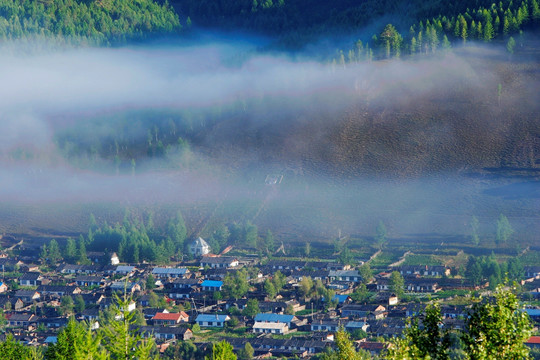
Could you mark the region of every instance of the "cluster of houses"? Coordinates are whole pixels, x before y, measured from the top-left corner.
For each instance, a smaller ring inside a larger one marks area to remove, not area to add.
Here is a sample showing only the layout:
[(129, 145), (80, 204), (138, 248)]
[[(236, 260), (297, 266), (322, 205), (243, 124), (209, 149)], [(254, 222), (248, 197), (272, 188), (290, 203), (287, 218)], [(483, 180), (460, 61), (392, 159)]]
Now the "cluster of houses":
[[(285, 260), (271, 260), (262, 264), (255, 258), (211, 255), (205, 241), (199, 238), (192, 245), (193, 253), (199, 255), (199, 261), (168, 267), (162, 267), (145, 264), (120, 264), (115, 253), (108, 257), (106, 263), (89, 265), (61, 264), (55, 271), (44, 273), (31, 262), (2, 254), (0, 258), (0, 267), (6, 275), (0, 282), (0, 307), (6, 320), (6, 329), (27, 345), (42, 345), (56, 341), (57, 332), (69, 321), (61, 302), (66, 296), (85, 304), (72, 314), (79, 320), (86, 320), (95, 328), (99, 327), (101, 313), (114, 303), (112, 293), (124, 291), (133, 295), (129, 310), (140, 309), (147, 324), (136, 329), (145, 336), (153, 336), (163, 349), (175, 341), (198, 340), (192, 329), (195, 323), (200, 328), (224, 329), (223, 336), (237, 349), (242, 349), (248, 341), (258, 355), (269, 355), (283, 357), (307, 357), (333, 346), (333, 333), (342, 328), (364, 339), (357, 342), (359, 347), (378, 354), (385, 348), (385, 343), (364, 340), (368, 338), (400, 336), (405, 327), (407, 318), (422, 313), (424, 308), (421, 303), (401, 303), (397, 296), (390, 292), (390, 275), (392, 271), (399, 271), (404, 279), (405, 291), (411, 293), (435, 293), (443, 289), (475, 288), (463, 280), (450, 277), (450, 269), (443, 266), (399, 266), (377, 274), (367, 286), (368, 290), (378, 294), (368, 303), (355, 303), (350, 296), (363, 280), (358, 269), (334, 262), (316, 262)], [(227, 275), (246, 267), (259, 269), (250, 273), (251, 289), (247, 297), (236, 299), (215, 296), (215, 292), (224, 292), (224, 280)], [(303, 298), (298, 290), (299, 284), (306, 277), (322, 281), (325, 286), (335, 291), (334, 302), (338, 305), (329, 309), (318, 301)], [(463, 306), (442, 306), (445, 326), (460, 329), (467, 314), (467, 308)], [(273, 299), (268, 298), (262, 285), (266, 279), (272, 278), (278, 270), (285, 276), (286, 282), (282, 294)], [(237, 327), (245, 327), (250, 335), (245, 337), (228, 338), (226, 330), (234, 315)], [(248, 299), (258, 299), (258, 313), (254, 316), (244, 316), (240, 313), (248, 306)], [(149, 278), (153, 279), (154, 291), (163, 301), (156, 305), (146, 287)], [(525, 270), (533, 279), (528, 282), (540, 282), (540, 268), (531, 266)], [(539, 309), (530, 309), (532, 314), (540, 313)], [(8, 274), (21, 274), (10, 278)], [(232, 308), (238, 309), (233, 315)]]

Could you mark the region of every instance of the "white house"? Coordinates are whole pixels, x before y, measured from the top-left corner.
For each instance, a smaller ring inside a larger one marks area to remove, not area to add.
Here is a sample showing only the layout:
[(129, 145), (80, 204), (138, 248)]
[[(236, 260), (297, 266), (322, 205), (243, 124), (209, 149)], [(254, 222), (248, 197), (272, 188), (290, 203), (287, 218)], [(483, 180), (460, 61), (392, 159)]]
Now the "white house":
[(285, 323), (263, 322), (255, 322), (254, 326), (253, 327), (253, 331), (256, 333), (263, 333), (280, 334), (284, 334), (288, 333), (289, 329), (287, 324)]
[(200, 237), (199, 236), (196, 240), (191, 243), (189, 247), (190, 253), (194, 256), (202, 256), (207, 254), (210, 253), (210, 247), (206, 241)]
[(115, 253), (114, 252), (111, 256), (110, 261), (111, 265), (118, 265), (120, 263), (118, 255)]
[(200, 266), (204, 268), (205, 267), (214, 268), (212, 269), (221, 268), (231, 268), (235, 267), (239, 265), (239, 260), (234, 257), (219, 257), (203, 256), (200, 262)]

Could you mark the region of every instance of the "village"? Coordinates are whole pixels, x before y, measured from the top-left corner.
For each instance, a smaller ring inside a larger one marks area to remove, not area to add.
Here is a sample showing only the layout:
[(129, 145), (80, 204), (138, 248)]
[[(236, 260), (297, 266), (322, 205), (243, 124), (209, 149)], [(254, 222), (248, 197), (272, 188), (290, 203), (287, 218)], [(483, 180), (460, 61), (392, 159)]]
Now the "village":
[[(337, 260), (323, 261), (308, 257), (304, 259), (279, 256), (233, 255), (235, 251), (221, 255), (213, 255), (207, 241), (199, 237), (189, 242), (190, 260), (169, 266), (144, 263), (131, 264), (121, 263), (116, 253), (88, 252), (89, 266), (60, 262), (52, 269), (42, 266), (37, 256), (20, 256), (10, 251), (1, 252), (0, 259), (2, 278), (0, 285), (0, 326), (3, 338), (8, 333), (27, 346), (46, 346), (57, 341), (57, 334), (73, 316), (77, 321), (85, 321), (93, 329), (98, 329), (105, 318), (111, 318), (110, 308), (114, 303), (114, 293), (129, 299), (129, 310), (137, 313), (135, 331), (146, 337), (153, 337), (162, 356), (185, 343), (192, 343), (199, 349), (206, 349), (213, 341), (227, 340), (236, 351), (242, 351), (248, 342), (253, 351), (248, 357), (261, 358), (312, 357), (334, 347), (334, 333), (342, 328), (349, 332), (357, 347), (378, 356), (388, 347), (388, 340), (400, 336), (407, 325), (408, 318), (422, 313), (427, 303), (439, 298), (445, 328), (462, 329), (470, 305), (466, 299), (475, 293), (489, 291), (489, 283), (484, 281), (476, 284), (465, 276), (456, 275), (456, 269), (440, 265), (412, 265), (394, 264), (381, 271), (370, 268), (369, 260), (354, 260), (355, 264), (344, 264)], [(524, 266), (521, 279), (523, 306), (537, 330), (540, 320), (540, 266)], [(540, 347), (540, 336), (532, 336), (528, 344), (532, 347)]]

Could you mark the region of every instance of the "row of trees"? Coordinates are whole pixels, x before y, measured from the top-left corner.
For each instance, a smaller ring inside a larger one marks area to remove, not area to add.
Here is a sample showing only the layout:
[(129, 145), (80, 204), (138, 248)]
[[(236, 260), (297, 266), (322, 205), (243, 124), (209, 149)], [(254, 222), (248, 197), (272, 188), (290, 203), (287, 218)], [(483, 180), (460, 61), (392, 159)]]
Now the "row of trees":
[(148, 215), (146, 222), (132, 215), (127, 212), (122, 223), (118, 223), (113, 226), (106, 223), (99, 227), (94, 216), (90, 216), (90, 227), (86, 238), (81, 235), (77, 240), (68, 238), (62, 251), (56, 239), (52, 239), (49, 243), (42, 246), (40, 257), (43, 262), (53, 265), (62, 260), (72, 263), (87, 264), (91, 263), (87, 256), (87, 248), (94, 251), (116, 252), (121, 260), (126, 262), (137, 263), (144, 260), (157, 263), (167, 263), (172, 255), (184, 253), (185, 241), (187, 234), (187, 229), (181, 212), (177, 212), (176, 216), (169, 219), (163, 229), (154, 226), (152, 214)]
[(523, 275), (524, 269), (520, 259), (515, 257), (503, 262), (499, 263), (494, 255), (477, 257), (473, 255), (471, 255), (466, 266), (465, 275), (474, 285), (480, 285), (482, 282), (489, 281), (490, 287), (495, 290), (496, 286), (508, 280), (515, 281), (521, 280)]
[(86, 243), (84, 237), (80, 236), (76, 242), (73, 238), (68, 238), (62, 252), (58, 243), (55, 238), (51, 240), (48, 245), (44, 244), (41, 249), (40, 256), (41, 262), (53, 265), (63, 259), (68, 262), (86, 265), (91, 263), (87, 256), (86, 247)]
[(187, 231), (183, 217), (179, 210), (175, 217), (168, 220), (164, 230), (154, 226), (152, 214), (149, 215), (145, 223), (142, 219), (127, 213), (122, 223), (117, 223), (114, 227), (106, 224), (100, 227), (93, 220), (88, 234), (87, 241), (89, 249), (100, 250), (106, 249), (117, 253), (121, 261), (132, 263), (138, 263), (144, 260), (156, 263), (167, 263), (172, 255), (177, 254), (184, 253), (185, 241), (187, 235)]
[(272, 232), (269, 229), (264, 236), (259, 236), (258, 226), (249, 221), (241, 223), (234, 223), (227, 225), (223, 223), (218, 224), (206, 240), (214, 253), (218, 253), (224, 249), (227, 245), (238, 245), (255, 249), (261, 254), (272, 254), (275, 250), (275, 239)]
[[(90, 216), (90, 225), (87, 237), (81, 236), (76, 240), (69, 237), (62, 249), (57, 240), (53, 239), (47, 244), (42, 246), (40, 256), (42, 262), (53, 265), (64, 259), (67, 263), (88, 264), (87, 250), (95, 251), (116, 252), (122, 262), (137, 263), (147, 261), (155, 263), (167, 263), (172, 255), (191, 257), (187, 248), (187, 228), (182, 214), (179, 210), (175, 216), (169, 219), (163, 227), (155, 227), (152, 213), (147, 214), (146, 217), (138, 217), (126, 210), (122, 223), (98, 225), (93, 215)], [(207, 240), (213, 253), (218, 253), (230, 244), (257, 249), (262, 254), (272, 254), (275, 249), (275, 242), (273, 234), (269, 229), (264, 236), (259, 236), (257, 226), (248, 221), (244, 223), (233, 223), (228, 226), (223, 223), (218, 224)]]
[(180, 31), (181, 27), (178, 16), (168, 4), (160, 4), (152, 0), (81, 1), (71, 0), (58, 0), (42, 1), (0, 0), (0, 39), (5, 40), (37, 37), (42, 38), (54, 39), (59, 42), (78, 44), (103, 45), (120, 43), (130, 39), (138, 39), (147, 37), (151, 33), (168, 33)]
[[(496, 227), (495, 240), (497, 244), (502, 244), (507, 242), (511, 238), (514, 233), (514, 229), (508, 219), (504, 214), (500, 214), (498, 220), (497, 218)], [(471, 240), (474, 245), (478, 245), (481, 239), (480, 236), (480, 222), (476, 216), (472, 216), (470, 224), (471, 232), (470, 236)]]
[(373, 35), (370, 43), (363, 44), (361, 40), (356, 42), (354, 48), (345, 53), (340, 51), (337, 59), (333, 60), (345, 66), (345, 64), (372, 60), (375, 53), (375, 58), (399, 58), (402, 54), (433, 53), (440, 49), (450, 49), (451, 43), (456, 41), (465, 42), (471, 40), (489, 42), (497, 38), (508, 38), (508, 52), (514, 52), (515, 40), (510, 35), (517, 34), (529, 25), (540, 23), (540, 7), (537, 0), (524, 0), (520, 2), (507, 1), (492, 4), (488, 7), (481, 7), (452, 16), (440, 15), (417, 23), (411, 26), (407, 35), (403, 36), (392, 24), (388, 24), (378, 35)]

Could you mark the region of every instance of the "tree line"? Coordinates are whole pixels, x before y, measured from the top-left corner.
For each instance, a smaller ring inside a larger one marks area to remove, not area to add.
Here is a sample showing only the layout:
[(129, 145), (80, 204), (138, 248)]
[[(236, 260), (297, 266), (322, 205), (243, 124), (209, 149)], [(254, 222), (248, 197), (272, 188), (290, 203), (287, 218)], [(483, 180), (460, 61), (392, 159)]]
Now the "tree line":
[(64, 259), (67, 263), (87, 264), (91, 263), (87, 256), (87, 250), (105, 252), (108, 256), (115, 251), (122, 262), (137, 263), (144, 261), (155, 263), (168, 263), (171, 257), (188, 253), (185, 249), (185, 241), (187, 237), (187, 229), (182, 214), (179, 210), (176, 215), (168, 220), (164, 228), (159, 228), (154, 225), (152, 213), (148, 214), (146, 219), (140, 218), (126, 211), (123, 222), (112, 225), (106, 223), (98, 225), (93, 215), (90, 216), (90, 225), (86, 237), (82, 235), (76, 240), (69, 237), (61, 250), (57, 240), (53, 239), (47, 244), (42, 245), (40, 256), (41, 262), (53, 265)]
[(53, 0), (42, 1), (0, 0), (0, 41), (19, 39), (54, 39), (61, 43), (95, 45), (109, 45), (123, 43), (129, 40), (146, 38), (150, 34), (168, 33), (177, 32), (181, 29), (179, 18), (167, 2), (160, 4), (152, 0), (117, 0), (113, 1), (105, 0), (101, 1)]
[(407, 34), (401, 34), (393, 24), (387, 24), (381, 32), (372, 36), (370, 41), (363, 43), (360, 39), (355, 43), (354, 47), (345, 52), (341, 50), (333, 61), (344, 66), (349, 63), (380, 59), (399, 58), (403, 55), (427, 54), (451, 48), (452, 43), (464, 43), (468, 41), (475, 41), (490, 42), (496, 39), (503, 39), (507, 41), (507, 50), (513, 54), (516, 45), (515, 34), (519, 34), (529, 26), (536, 26), (540, 21), (540, 7), (537, 0), (524, 0), (520, 2), (508, 1), (501, 1), (497, 4), (493, 2), (490, 6), (477, 8), (471, 10), (467, 8), (465, 12), (453, 16), (439, 15), (419, 22), (411, 26)]
[[(62, 247), (56, 239), (51, 240), (41, 247), (40, 260), (44, 263), (52, 266), (63, 260), (67, 262), (85, 265), (91, 263), (86, 251), (93, 251), (104, 252), (108, 255), (114, 252), (118, 255), (120, 261), (128, 263), (139, 263), (143, 261), (165, 264), (174, 256), (185, 259), (191, 259), (189, 248), (187, 228), (181, 211), (177, 211), (176, 215), (168, 219), (164, 226), (155, 226), (152, 212), (142, 216), (137, 216), (126, 209), (123, 221), (112, 224), (106, 223), (98, 224), (94, 216), (90, 215), (90, 223), (88, 233), (76, 239), (68, 238)], [(272, 254), (275, 249), (275, 238), (269, 229), (263, 236), (259, 236), (258, 226), (249, 221), (245, 222), (226, 224), (222, 222), (214, 225), (209, 231), (207, 241), (213, 253), (218, 254), (229, 245), (237, 245), (255, 250), (260, 254)]]

